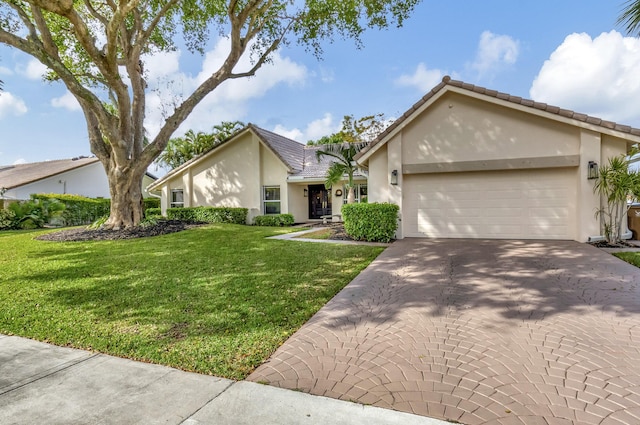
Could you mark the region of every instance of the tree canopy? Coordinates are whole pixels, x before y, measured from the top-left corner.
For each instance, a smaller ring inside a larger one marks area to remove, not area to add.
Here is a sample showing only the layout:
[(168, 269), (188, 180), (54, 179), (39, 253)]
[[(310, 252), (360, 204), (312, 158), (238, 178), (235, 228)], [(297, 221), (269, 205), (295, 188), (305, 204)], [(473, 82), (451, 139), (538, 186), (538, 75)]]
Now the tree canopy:
[(370, 142), (376, 138), (390, 123), (385, 117), (383, 113), (379, 113), (355, 119), (354, 115), (347, 115), (343, 117), (341, 128), (338, 132), (320, 138), (316, 140), (309, 140), (306, 144), (310, 146), (343, 143), (349, 143)]
[[(33, 56), (49, 69), (46, 79), (62, 82), (79, 103), (85, 117), (91, 151), (103, 164), (109, 181), (111, 198), (111, 213), (105, 228), (131, 227), (142, 219), (141, 184), (145, 170), (164, 150), (171, 136), (201, 101), (225, 81), (252, 76), (268, 61), (278, 48), (292, 42), (301, 43), (317, 55), (321, 55), (323, 42), (338, 37), (354, 39), (359, 46), (365, 28), (385, 28), (403, 23), (419, 0), (213, 0), (207, 1), (177, 0), (0, 0), (0, 42)], [(155, 53), (177, 50), (176, 40), (182, 40), (190, 51), (203, 53), (212, 34), (229, 38), (229, 49), (218, 70), (200, 80), (200, 85), (170, 106), (157, 134), (145, 135), (145, 120), (147, 85), (147, 58)], [(252, 63), (245, 69), (238, 69), (240, 58), (249, 55)]]
[(358, 169), (354, 161), (355, 155), (373, 140), (389, 125), (389, 121), (384, 119), (384, 114), (379, 113), (356, 119), (353, 115), (344, 116), (342, 126), (338, 132), (307, 143), (308, 145), (319, 146), (315, 156), (319, 162), (324, 156), (332, 158), (333, 162), (327, 171), (325, 186), (329, 188), (338, 183), (347, 177), (347, 203), (353, 203), (355, 199), (354, 188), (354, 175)]

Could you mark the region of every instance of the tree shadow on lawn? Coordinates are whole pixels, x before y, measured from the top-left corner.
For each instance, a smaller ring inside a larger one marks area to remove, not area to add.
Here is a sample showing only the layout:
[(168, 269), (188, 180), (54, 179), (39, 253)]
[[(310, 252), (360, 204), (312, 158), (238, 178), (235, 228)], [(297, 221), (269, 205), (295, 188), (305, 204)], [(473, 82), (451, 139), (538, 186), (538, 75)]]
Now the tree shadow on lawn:
[(396, 321), (407, 308), (419, 308), (425, 318), (458, 316), (483, 312), (486, 327), (515, 326), (518, 322), (537, 321), (565, 313), (588, 314), (614, 313), (619, 318), (637, 316), (640, 311), (640, 270), (606, 253), (586, 244), (566, 241), (539, 241), (415, 239), (408, 238), (391, 246), (372, 265), (368, 272), (360, 275), (312, 320), (334, 328), (369, 322), (380, 324)]
[[(246, 356), (243, 374), (261, 362), (353, 277), (355, 268), (360, 268), (373, 257), (372, 250), (359, 247), (313, 247), (313, 255), (304, 254), (308, 245), (302, 242), (277, 241), (258, 238), (254, 241), (231, 239), (222, 243), (214, 243), (205, 229), (198, 235), (158, 237), (151, 241), (132, 240), (128, 241), (53, 244), (45, 249), (34, 250), (30, 263), (19, 276), (30, 301), (39, 305), (41, 310), (35, 317), (25, 310), (21, 319), (31, 335), (51, 335), (52, 342), (151, 360), (192, 370), (211, 372), (206, 366), (184, 367), (184, 360), (175, 360), (180, 355), (205, 358), (217, 350), (229, 356)], [(237, 378), (244, 375), (224, 372), (216, 374)], [(242, 348), (244, 343), (257, 348), (253, 349)], [(242, 354), (232, 351), (238, 349), (250, 352)], [(165, 355), (174, 360), (160, 360)], [(166, 351), (160, 354), (151, 351)]]

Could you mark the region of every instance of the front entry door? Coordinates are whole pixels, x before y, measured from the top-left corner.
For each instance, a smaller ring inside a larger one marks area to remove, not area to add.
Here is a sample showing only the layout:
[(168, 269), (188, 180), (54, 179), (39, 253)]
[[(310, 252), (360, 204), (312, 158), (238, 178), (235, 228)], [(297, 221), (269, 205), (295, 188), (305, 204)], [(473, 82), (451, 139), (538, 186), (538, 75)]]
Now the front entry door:
[(332, 215), (330, 192), (326, 189), (324, 185), (309, 185), (309, 219), (320, 219), (323, 215)]

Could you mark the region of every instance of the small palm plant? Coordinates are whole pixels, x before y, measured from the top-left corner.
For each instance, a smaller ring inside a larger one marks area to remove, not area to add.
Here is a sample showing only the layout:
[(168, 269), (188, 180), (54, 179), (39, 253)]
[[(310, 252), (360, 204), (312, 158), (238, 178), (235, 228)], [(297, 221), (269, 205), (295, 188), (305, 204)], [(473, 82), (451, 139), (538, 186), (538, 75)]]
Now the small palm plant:
[(621, 239), (621, 234), (622, 220), (625, 217), (630, 205), (630, 201), (640, 197), (640, 173), (629, 170), (629, 156), (621, 156), (610, 158), (608, 165), (601, 166), (599, 170), (599, 177), (594, 186), (594, 191), (600, 195), (606, 202), (606, 205), (596, 211), (596, 218), (601, 216), (604, 236), (609, 244), (618, 244)]
[(326, 144), (316, 151), (316, 157), (319, 162), (325, 156), (333, 158), (335, 161), (329, 167), (325, 181), (325, 187), (328, 189), (343, 180), (344, 176), (347, 175), (347, 182), (346, 186), (347, 194), (347, 203), (350, 204), (355, 202), (354, 184), (353, 180), (357, 167), (353, 157), (362, 149), (367, 146), (368, 142), (356, 142), (352, 143), (345, 142), (339, 143)]

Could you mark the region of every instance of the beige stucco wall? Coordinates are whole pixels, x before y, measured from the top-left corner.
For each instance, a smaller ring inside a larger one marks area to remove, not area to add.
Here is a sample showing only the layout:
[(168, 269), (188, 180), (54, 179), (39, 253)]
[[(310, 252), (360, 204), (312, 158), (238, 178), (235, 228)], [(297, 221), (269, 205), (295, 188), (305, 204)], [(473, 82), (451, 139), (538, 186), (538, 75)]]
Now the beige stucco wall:
[[(600, 205), (600, 199), (593, 192), (593, 180), (587, 180), (588, 161), (596, 161), (599, 165), (606, 164), (608, 158), (626, 152), (627, 142), (622, 139), (602, 134), (595, 129), (589, 130), (570, 124), (528, 113), (518, 107), (512, 108), (455, 93), (449, 92), (437, 100), (417, 117), (409, 122), (388, 141), (368, 158), (369, 180), (369, 198), (371, 202), (392, 202), (400, 205), (402, 218), (402, 207), (409, 193), (402, 194), (403, 182), (402, 170), (416, 170), (415, 165), (464, 162), (501, 161), (506, 159), (563, 157), (572, 158), (575, 163), (566, 166), (572, 171), (565, 175), (574, 182), (575, 189), (567, 203), (575, 215), (573, 234), (578, 241), (586, 241), (591, 237), (600, 235), (600, 225), (594, 214)], [(390, 186), (389, 181), (390, 172), (395, 169), (399, 170), (398, 186)], [(400, 221), (398, 237), (402, 237), (402, 221)]]
[(172, 177), (163, 185), (161, 202), (164, 214), (169, 205), (172, 189), (183, 189), (185, 199), (185, 207), (196, 206), (242, 207), (249, 208), (248, 223), (251, 223), (254, 217), (262, 214), (262, 186), (279, 186), (281, 197), (281, 213), (293, 213), (296, 221), (305, 221), (307, 213), (306, 203), (301, 186), (298, 194), (290, 189), (294, 186), (287, 183), (288, 170), (281, 160), (251, 132), (247, 132), (238, 138), (220, 147), (211, 155)]
[(296, 184), (290, 183), (287, 185), (288, 207), (288, 212), (293, 215), (296, 223), (308, 221), (309, 211), (308, 203), (309, 203), (308, 197), (304, 197), (304, 189), (307, 188), (307, 184)]
[(407, 125), (403, 132), (403, 137), (413, 143), (403, 143), (402, 154), (405, 164), (486, 160), (506, 158), (523, 158), (579, 154), (578, 129), (572, 126), (556, 122), (519, 111), (455, 93), (447, 93), (427, 109), (422, 115)]

